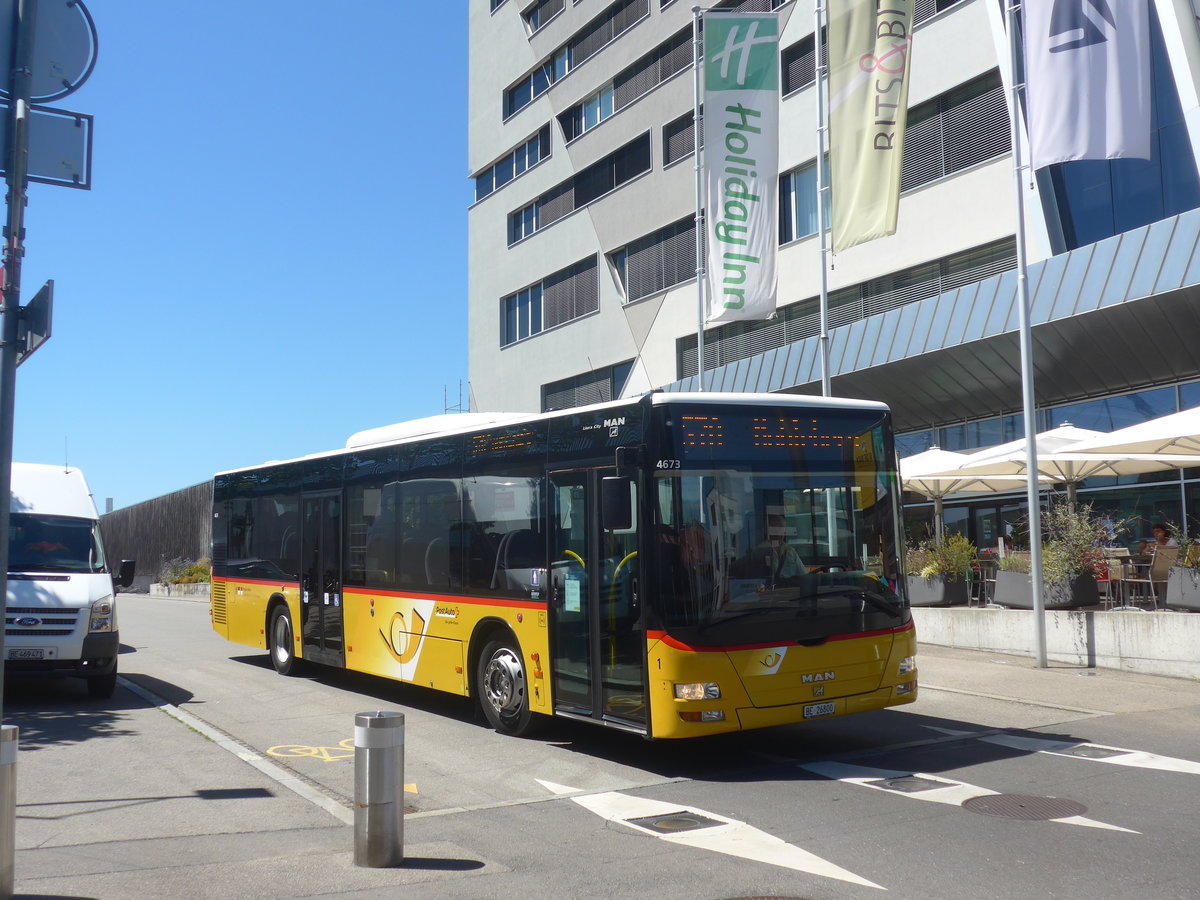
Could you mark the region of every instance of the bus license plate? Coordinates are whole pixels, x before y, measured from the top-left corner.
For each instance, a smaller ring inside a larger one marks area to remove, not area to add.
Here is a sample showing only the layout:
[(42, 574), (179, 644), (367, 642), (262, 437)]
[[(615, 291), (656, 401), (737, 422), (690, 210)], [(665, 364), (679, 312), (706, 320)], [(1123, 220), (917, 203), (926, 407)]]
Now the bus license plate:
[(45, 650), (41, 648), (10, 648), (7, 654), (7, 658), (12, 660), (25, 659), (40, 660), (45, 658)]
[(836, 710), (836, 704), (833, 702), (822, 702), (824, 703), (810, 704), (803, 707), (803, 718), (806, 719), (833, 715)]

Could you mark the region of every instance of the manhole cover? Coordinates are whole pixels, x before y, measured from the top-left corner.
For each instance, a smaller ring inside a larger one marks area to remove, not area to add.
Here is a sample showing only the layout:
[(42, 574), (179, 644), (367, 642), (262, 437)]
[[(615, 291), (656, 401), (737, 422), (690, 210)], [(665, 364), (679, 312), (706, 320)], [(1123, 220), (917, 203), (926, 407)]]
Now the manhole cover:
[(1069, 756), (1093, 759), (1104, 759), (1116, 756), (1125, 755), (1126, 751), (1113, 750), (1094, 746), (1082, 745), (1079, 745), (1055, 751), (1054, 752)]
[(628, 823), (661, 833), (668, 834), (712, 827), (727, 824), (724, 822), (686, 811), (680, 811), (674, 813), (630, 819), (626, 820)]
[(1012, 794), (997, 794), (967, 799), (962, 804), (963, 808), (976, 813), (993, 816), (1032, 821), (1042, 821), (1080, 815), (1087, 811), (1086, 807), (1076, 802), (1059, 798)]
[(884, 779), (868, 782), (868, 784), (889, 790), (907, 793), (915, 793), (938, 788), (943, 788), (949, 786), (943, 782), (914, 775)]

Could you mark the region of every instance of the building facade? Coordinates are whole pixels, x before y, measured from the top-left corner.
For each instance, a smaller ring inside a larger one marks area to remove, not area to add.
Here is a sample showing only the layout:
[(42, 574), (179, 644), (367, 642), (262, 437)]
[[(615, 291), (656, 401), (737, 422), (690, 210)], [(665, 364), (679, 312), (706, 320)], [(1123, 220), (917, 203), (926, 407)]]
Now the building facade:
[[(933, 446), (966, 451), (1020, 437), (1022, 428), (1016, 266), (1017, 196), (1025, 215), (1039, 429), (1064, 423), (1105, 431), (1200, 404), (1200, 32), (1196, 0), (1151, 0), (1153, 159), (1066, 163), (1014, 178), (1011, 83), (1004, 0), (916, 0), (899, 222), (896, 234), (830, 257), (828, 268), (832, 393), (890, 403), (905, 455)], [(469, 223), (469, 364), (472, 409), (550, 410), (655, 389), (698, 390), (692, 8), (679, 0), (470, 0), (469, 164), (476, 188)], [(781, 24), (780, 240), (778, 310), (770, 320), (709, 327), (704, 334), (708, 389), (820, 393), (819, 314), (820, 252), (817, 224), (815, 41), (813, 5), (802, 0), (724, 0), (713, 8), (779, 12)], [(1181, 522), (1200, 513), (1200, 488), (1190, 471), (1128, 479), (1091, 479), (1079, 492), (1116, 516)], [(947, 520), (984, 544), (1021, 515), (1022, 497), (949, 507)], [(929, 514), (918, 501), (910, 510), (915, 523)]]

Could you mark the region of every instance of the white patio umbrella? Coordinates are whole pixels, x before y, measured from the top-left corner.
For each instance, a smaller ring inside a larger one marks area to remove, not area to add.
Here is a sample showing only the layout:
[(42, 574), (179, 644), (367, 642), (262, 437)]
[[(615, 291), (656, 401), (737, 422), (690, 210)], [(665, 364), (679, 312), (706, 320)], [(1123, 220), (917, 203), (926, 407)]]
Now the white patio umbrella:
[[(1088, 477), (1132, 475), (1165, 470), (1188, 464), (1188, 457), (1170, 456), (1152, 453), (1104, 452), (1081, 453), (1078, 449), (1086, 444), (1095, 444), (1112, 436), (1066, 424), (1035, 436), (1039, 476), (1065, 484), (1069, 503), (1075, 503), (1077, 485)], [(1023, 475), (1027, 470), (1026, 442), (1022, 439), (971, 454), (961, 468), (963, 475), (971, 476)], [(1200, 459), (1192, 457), (1192, 464), (1200, 464)]]
[(1071, 447), (1072, 453), (1095, 454), (1129, 453), (1134, 454), (1153, 454), (1192, 457), (1186, 465), (1200, 465), (1200, 406), (1100, 435)]
[(933, 448), (900, 460), (900, 476), (903, 489), (921, 494), (933, 500), (935, 508), (935, 535), (940, 541), (944, 530), (944, 516), (943, 501), (945, 497), (956, 494), (1010, 491), (1019, 490), (1025, 479), (1020, 476), (985, 476), (963, 473), (960, 468), (970, 455)]
[[(1153, 454), (1165, 467), (1182, 468), (1200, 465), (1200, 406), (1117, 430), (1079, 443), (1070, 447), (1073, 453), (1089, 456), (1096, 455), (1105, 457), (1120, 453)], [(1181, 521), (1187, 522), (1187, 499), (1185, 485), (1180, 481)]]

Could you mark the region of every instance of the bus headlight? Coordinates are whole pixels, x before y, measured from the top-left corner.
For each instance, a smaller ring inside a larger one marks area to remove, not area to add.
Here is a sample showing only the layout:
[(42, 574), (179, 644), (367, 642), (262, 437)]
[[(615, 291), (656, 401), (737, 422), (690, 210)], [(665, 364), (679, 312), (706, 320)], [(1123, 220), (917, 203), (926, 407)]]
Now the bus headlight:
[(903, 675), (916, 671), (916, 656), (909, 656), (901, 660), (899, 664), (899, 670), (898, 674)]
[(708, 700), (719, 699), (721, 695), (719, 684), (715, 683), (675, 683), (674, 690), (676, 699), (687, 700)]
[(90, 607), (89, 633), (103, 633), (112, 632), (115, 627), (115, 604), (112, 597), (108, 596), (94, 602)]

